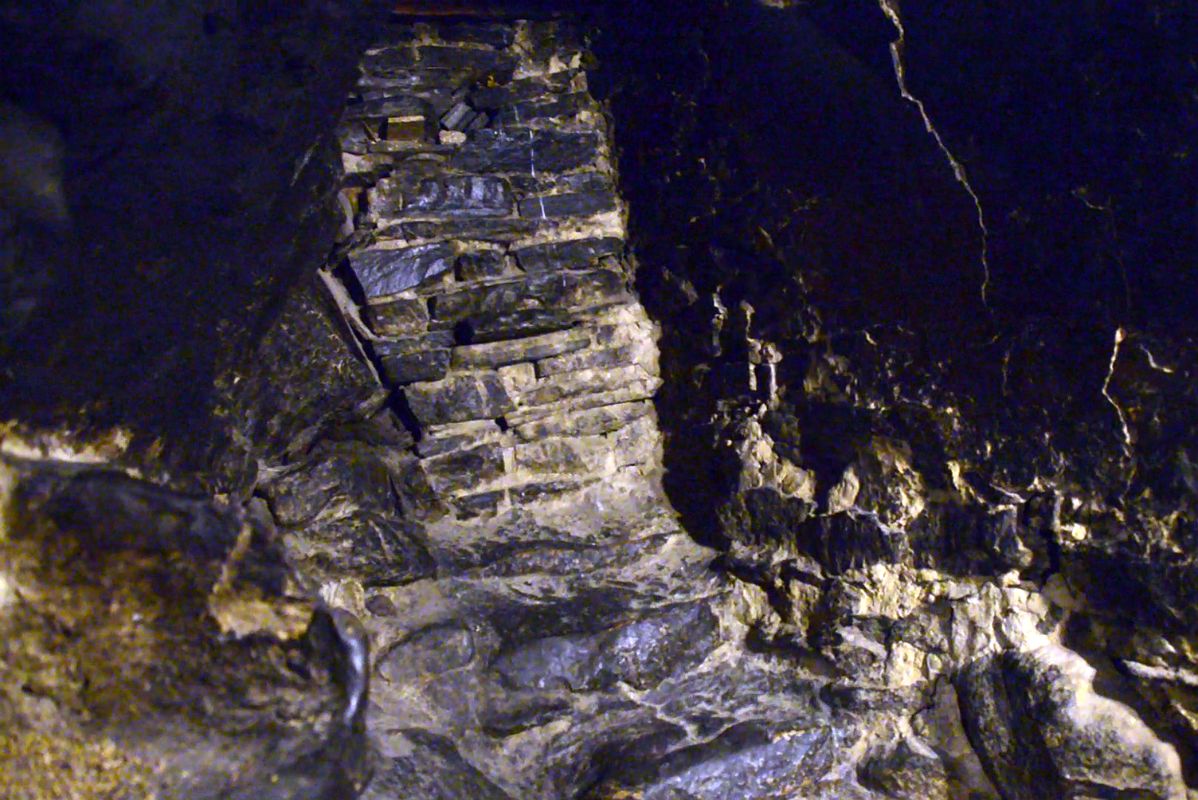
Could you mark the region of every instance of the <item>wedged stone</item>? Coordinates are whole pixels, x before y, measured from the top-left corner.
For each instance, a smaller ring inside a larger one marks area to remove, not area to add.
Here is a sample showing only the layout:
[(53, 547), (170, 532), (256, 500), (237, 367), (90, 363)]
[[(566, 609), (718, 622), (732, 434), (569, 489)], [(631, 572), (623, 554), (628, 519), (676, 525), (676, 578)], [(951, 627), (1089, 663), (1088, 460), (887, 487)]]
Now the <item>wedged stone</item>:
[(380, 360), (384, 376), (392, 385), (402, 385), (422, 381), (438, 381), (447, 374), (450, 361), (450, 350), (444, 349), (428, 350), (404, 353), (386, 353), (380, 348)]
[(395, 249), (373, 248), (349, 255), (350, 266), (367, 298), (387, 297), (417, 286), (426, 280), (451, 270), (457, 255), (457, 248), (452, 243), (436, 243)]
[(499, 277), (506, 271), (506, 258), (501, 250), (481, 250), (475, 252), (465, 253), (459, 256), (455, 269), (456, 278), (461, 281), (471, 281)]
[(424, 431), (424, 436), (416, 445), (416, 451), (423, 459), (467, 448), (494, 439), (502, 430), (494, 421), (488, 420), (433, 426)]
[(504, 475), (504, 458), (502, 445), (495, 443), (488, 443), (476, 447), (429, 458), (423, 462), (425, 471), (434, 490), (441, 494), (466, 492)]
[(433, 214), (451, 217), (456, 216), (505, 216), (511, 212), (512, 198), (508, 183), (494, 176), (462, 176), (444, 178), (440, 180), (428, 179), (421, 181), (414, 191), (410, 192), (405, 201), (405, 211), (409, 213)]
[(589, 333), (580, 329), (570, 329), (563, 331), (529, 338), (458, 347), (454, 349), (452, 362), (455, 367), (499, 367), (522, 362), (533, 361), (550, 356), (571, 352), (587, 347), (590, 342)]
[(583, 274), (544, 274), (530, 276), (525, 280), (472, 288), (436, 296), (430, 299), (431, 313), (434, 327), (445, 327), (467, 322), (476, 330), (484, 328), (487, 322), (520, 312), (537, 311), (553, 314), (560, 314), (618, 303), (626, 297), (624, 279), (620, 274), (607, 270), (597, 270)]
[(596, 193), (563, 193), (526, 198), (519, 203), (519, 212), (521, 216), (530, 218), (543, 217), (554, 218), (572, 216), (589, 216), (600, 213), (616, 210), (616, 199), (614, 193), (604, 192)]
[(537, 372), (539, 377), (545, 377), (566, 372), (600, 368), (609, 369), (630, 366), (637, 363), (640, 348), (630, 345), (615, 348), (599, 348), (546, 359), (537, 363)]
[(576, 412), (599, 407), (650, 399), (661, 386), (661, 379), (656, 377), (645, 379), (639, 379), (617, 389), (592, 393), (580, 394), (562, 401), (544, 405), (524, 407), (508, 414), (504, 417), (511, 426), (519, 426), (544, 419), (558, 414)]
[(534, 390), (526, 395), (525, 400), (528, 405), (542, 405), (585, 394), (592, 394), (611, 391), (654, 378), (638, 366), (631, 366), (612, 369), (590, 369), (556, 374), (540, 380)]
[(493, 375), (455, 377), (428, 383), (416, 383), (405, 387), (404, 394), (411, 410), (422, 425), (432, 425), (473, 420), (492, 419), (500, 417), (512, 410), (514, 406), (498, 377)]
[(426, 303), (423, 298), (398, 298), (393, 300), (370, 304), (365, 307), (366, 320), (374, 333), (380, 336), (410, 336), (423, 333), (428, 329), (429, 317)]
[(519, 440), (528, 442), (541, 440), (551, 437), (601, 435), (613, 432), (636, 420), (651, 414), (654, 408), (650, 402), (642, 401), (605, 406), (579, 411), (564, 411), (537, 420), (513, 427), (512, 431)]
[(575, 132), (544, 129), (504, 128), (479, 130), (472, 133), (469, 140), (450, 160), (450, 165), (456, 169), (468, 172), (528, 172), (534, 163), (537, 171), (546, 173), (567, 171), (594, 163), (598, 159), (600, 139), (598, 132), (588, 131)]
[(440, 118), (441, 127), (447, 130), (456, 131), (466, 131), (479, 115), (467, 103), (459, 101), (452, 106)]
[(500, 109), (495, 116), (495, 121), (501, 125), (523, 125), (535, 120), (554, 119), (566, 119), (574, 117), (584, 110), (597, 108), (594, 102), (585, 92), (572, 92), (550, 97), (547, 101), (539, 98), (514, 104)]
[(451, 219), (435, 221), (404, 222), (400, 227), (404, 238), (415, 239), (445, 238), (450, 239), (466, 239), (501, 243), (514, 241), (534, 233), (538, 226), (536, 221), (517, 217), (503, 218), (485, 218)]
[(581, 239), (534, 245), (517, 249), (515, 255), (520, 266), (527, 272), (536, 274), (564, 270), (584, 270), (593, 267), (600, 257), (607, 255), (617, 255), (622, 251), (623, 241), (613, 236), (595, 239)]
[(419, 47), (417, 51), (420, 69), (445, 69), (454, 72), (465, 72), (480, 75), (488, 75), (498, 82), (509, 79), (516, 66), (515, 58), (504, 52), (488, 49), (432, 45)]

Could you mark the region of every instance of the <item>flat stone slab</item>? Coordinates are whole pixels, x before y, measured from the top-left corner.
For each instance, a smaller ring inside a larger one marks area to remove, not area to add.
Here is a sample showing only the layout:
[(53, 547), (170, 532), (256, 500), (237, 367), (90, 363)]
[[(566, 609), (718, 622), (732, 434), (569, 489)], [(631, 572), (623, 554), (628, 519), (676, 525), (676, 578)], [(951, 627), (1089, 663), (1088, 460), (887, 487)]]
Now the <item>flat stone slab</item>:
[(535, 165), (535, 171), (547, 173), (568, 171), (593, 164), (599, 156), (600, 136), (596, 131), (562, 131), (542, 129), (507, 128), (503, 129), (485, 129), (474, 132), (468, 142), (450, 160), (451, 167), (466, 172), (528, 172)]
[(373, 248), (349, 255), (350, 265), (367, 299), (387, 297), (414, 288), (430, 278), (452, 270), (457, 258), (457, 248), (451, 243), (437, 243), (396, 249)]
[(498, 418), (514, 409), (514, 405), (497, 374), (476, 376), (461, 376), (428, 383), (412, 383), (404, 389), (404, 395), (413, 414), (422, 425), (430, 425)]
[(564, 270), (582, 270), (590, 268), (602, 257), (622, 253), (623, 241), (615, 237), (604, 237), (563, 241), (534, 245), (517, 249), (514, 254), (521, 268), (530, 273), (543, 273)]
[(453, 350), (452, 364), (456, 367), (498, 367), (541, 359), (585, 349), (590, 343), (590, 336), (585, 330), (570, 329), (563, 331), (521, 339), (458, 347)]

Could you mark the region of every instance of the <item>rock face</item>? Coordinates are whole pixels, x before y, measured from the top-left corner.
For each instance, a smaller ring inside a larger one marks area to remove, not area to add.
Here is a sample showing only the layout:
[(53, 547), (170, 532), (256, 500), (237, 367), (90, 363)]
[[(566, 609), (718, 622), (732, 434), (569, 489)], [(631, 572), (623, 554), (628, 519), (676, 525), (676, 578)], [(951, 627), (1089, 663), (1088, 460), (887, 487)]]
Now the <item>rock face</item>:
[(578, 18), (472, 5), (469, 19), (403, 3), (388, 23), (368, 4), (77, 4), (48, 12), (0, 6), (0, 41), (17, 57), (0, 82), (0, 257), (0, 794), (17, 798), (100, 797), (614, 800), (1187, 798), (1198, 784), (1198, 646), (1195, 642), (1195, 331), (1187, 306), (1194, 238), (1192, 14), (1177, 2), (1062, 10), (1035, 0), (1007, 10), (966, 3), (949, 15), (922, 3), (689, 0), (661, 5), (610, 4)]
[(0, 575), (0, 716), (0, 785), (6, 798), (33, 800), (55, 797), (341, 798), (358, 790), (369, 773), (362, 741), (366, 678), (356, 656), (368, 645), (359, 627), (342, 612), (317, 607), (301, 589), (285, 560), (270, 517), (260, 502), (226, 506), (178, 494), (116, 471), (75, 462), (5, 458), (0, 464), (3, 518), (0, 539), (4, 568)]

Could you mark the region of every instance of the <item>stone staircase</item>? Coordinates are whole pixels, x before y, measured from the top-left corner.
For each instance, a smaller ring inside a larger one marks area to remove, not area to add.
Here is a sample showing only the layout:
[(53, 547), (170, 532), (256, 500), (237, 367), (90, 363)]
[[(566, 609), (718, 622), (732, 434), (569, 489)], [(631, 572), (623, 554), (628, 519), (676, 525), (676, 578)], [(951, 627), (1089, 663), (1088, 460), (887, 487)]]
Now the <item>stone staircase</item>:
[(624, 209), (617, 195), (604, 118), (587, 91), (581, 42), (552, 22), (515, 25), (412, 26), (405, 37), (367, 52), (360, 82), (341, 129), (353, 234), (344, 277), (361, 305), (362, 336), (418, 441), (416, 449), (433, 490), (461, 518), (491, 515), (605, 480), (638, 479), (661, 464), (651, 398), (659, 385), (654, 327), (629, 289), (633, 268), (625, 253)]
[[(345, 312), (411, 436), (380, 457), (377, 445), (349, 444), (337, 467), (309, 469), (300, 480), (346, 481), (355, 464), (391, 461), (391, 487), (406, 513), (371, 512), (403, 535), (373, 559), (344, 555), (376, 546), (339, 521), (337, 561), (370, 564), (370, 573), (325, 571), (325, 600), (358, 613), (372, 637), (372, 685), (368, 724), (381, 761), (365, 797), (491, 800), (630, 797), (729, 797), (741, 785), (842, 786), (830, 767), (858, 728), (831, 729), (812, 707), (812, 683), (795, 677), (791, 664), (745, 651), (746, 632), (765, 607), (764, 598), (711, 569), (716, 555), (685, 533), (661, 487), (662, 446), (652, 399), (660, 385), (656, 329), (633, 292), (634, 262), (626, 248), (625, 208), (617, 192), (607, 119), (587, 90), (585, 44), (565, 22), (440, 22), (396, 24), (366, 56), (341, 129), (345, 168), (343, 261), (334, 271)], [(352, 518), (357, 489), (346, 488), (338, 519)], [(297, 527), (292, 552), (302, 552), (305, 534)], [(388, 541), (397, 534), (374, 526), (372, 536)], [(836, 797), (867, 797), (851, 785)]]

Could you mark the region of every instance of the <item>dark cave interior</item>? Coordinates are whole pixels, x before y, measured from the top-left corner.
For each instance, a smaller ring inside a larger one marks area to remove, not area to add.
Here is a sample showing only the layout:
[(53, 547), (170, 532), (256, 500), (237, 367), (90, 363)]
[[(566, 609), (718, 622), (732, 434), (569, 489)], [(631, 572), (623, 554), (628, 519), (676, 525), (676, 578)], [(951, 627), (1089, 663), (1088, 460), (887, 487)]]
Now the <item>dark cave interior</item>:
[[(41, 739), (0, 739), (0, 787), (18, 786), (38, 745), (75, 764), (62, 784), (30, 785), (14, 797), (107, 797), (95, 775), (114, 757), (127, 788), (181, 797), (675, 798), (919, 798), (1181, 797), (1198, 782), (1198, 321), (1198, 178), (1198, 10), (1180, 0), (1135, 3), (692, 0), (646, 3), (193, 0), (170, 4), (0, 1), (0, 500), (0, 544), (13, 568), (0, 574), (1, 718)], [(446, 274), (375, 291), (354, 259), (407, 247), (452, 248)], [(449, 222), (412, 217), (413, 175), (443, 188), (474, 180)], [(558, 235), (623, 240), (576, 269), (532, 261)], [(520, 483), (552, 446), (586, 462), (547, 500)], [(566, 404), (543, 417), (512, 388), (558, 402), (610, 392), (625, 419)], [(565, 189), (596, 207), (548, 221), (544, 202)], [(417, 328), (380, 332), (381, 299), (420, 316)], [(412, 145), (388, 145), (400, 103), (421, 124)], [(389, 109), (364, 142), (348, 142), (344, 120), (370, 119), (371, 102)], [(445, 120), (458, 103), (480, 122), (461, 131)], [(115, 670), (152, 688), (145, 698), (105, 674)], [(524, 303), (495, 324), (479, 307)], [(374, 57), (382, 89), (361, 83)], [(630, 488), (613, 507), (602, 485)], [(404, 686), (433, 698), (409, 708)], [(598, 143), (574, 162), (576, 141)]]

